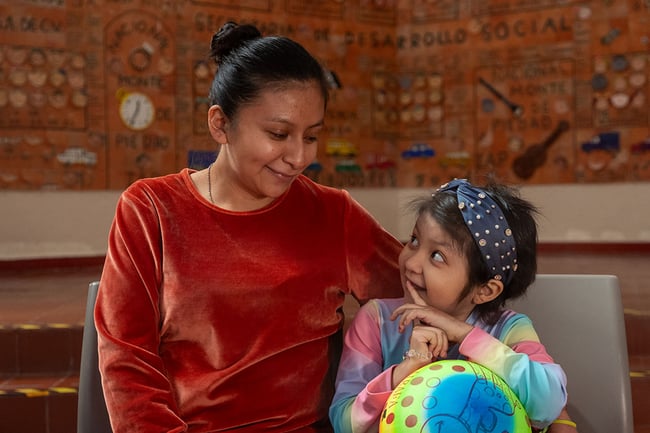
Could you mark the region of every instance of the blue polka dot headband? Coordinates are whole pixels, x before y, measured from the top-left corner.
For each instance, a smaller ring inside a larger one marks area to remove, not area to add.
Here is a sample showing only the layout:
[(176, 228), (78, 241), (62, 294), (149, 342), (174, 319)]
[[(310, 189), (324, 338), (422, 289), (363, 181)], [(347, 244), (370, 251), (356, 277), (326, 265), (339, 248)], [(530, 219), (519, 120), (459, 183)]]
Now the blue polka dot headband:
[(458, 207), (469, 230), (485, 261), (494, 279), (501, 280), (507, 285), (512, 279), (513, 275), (517, 268), (517, 261), (516, 244), (508, 223), (501, 209), (496, 203), (485, 191), (472, 185), (466, 179), (456, 179), (439, 187), (434, 194), (447, 191), (455, 192), (458, 200)]

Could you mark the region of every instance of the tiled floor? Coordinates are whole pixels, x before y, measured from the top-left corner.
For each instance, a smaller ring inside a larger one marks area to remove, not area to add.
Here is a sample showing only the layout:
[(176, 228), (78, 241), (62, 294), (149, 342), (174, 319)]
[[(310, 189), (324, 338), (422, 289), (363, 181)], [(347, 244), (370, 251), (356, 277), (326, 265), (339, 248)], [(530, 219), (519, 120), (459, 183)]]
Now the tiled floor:
[[(86, 293), (89, 282), (98, 279), (101, 273), (101, 266), (93, 265), (79, 268), (38, 269), (28, 271), (0, 269), (0, 353), (11, 350), (10, 346), (31, 345), (42, 354), (29, 363), (20, 359), (0, 356), (0, 391), (14, 388), (29, 389), (46, 386), (51, 391), (46, 402), (34, 400), (33, 405), (46, 405), (45, 413), (49, 413), (64, 402), (70, 403), (71, 396), (65, 393), (77, 386), (78, 353), (76, 349), (80, 340), (86, 302)], [(611, 254), (568, 254), (556, 253), (542, 254), (539, 258), (539, 273), (572, 273), (613, 274), (619, 276), (625, 313), (633, 397), (635, 433), (650, 433), (650, 254), (628, 254), (615, 252)], [(49, 358), (57, 373), (48, 378), (31, 375), (1, 375), (3, 371), (26, 371), (44, 368), (39, 362)], [(53, 360), (53, 346), (71, 346), (70, 352)], [(6, 403), (15, 401), (7, 398), (0, 408), (0, 420), (5, 412), (14, 410)], [(33, 328), (50, 331), (47, 337), (37, 336)], [(53, 426), (58, 420), (50, 420)], [(35, 427), (32, 431), (43, 431)]]
[(67, 268), (9, 271), (0, 271), (0, 325), (27, 323), (38, 324), (52, 323), (73, 324), (83, 324), (85, 314), (86, 294), (88, 282), (99, 279), (101, 272), (101, 266), (91, 266), (80, 268)]

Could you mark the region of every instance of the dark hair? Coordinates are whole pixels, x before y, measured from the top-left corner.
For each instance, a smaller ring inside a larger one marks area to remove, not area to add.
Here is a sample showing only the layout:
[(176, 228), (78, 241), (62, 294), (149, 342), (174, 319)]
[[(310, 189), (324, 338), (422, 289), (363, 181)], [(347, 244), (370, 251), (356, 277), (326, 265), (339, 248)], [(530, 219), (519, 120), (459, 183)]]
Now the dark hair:
[(313, 80), (319, 84), (326, 105), (328, 100), (328, 85), (321, 65), (304, 47), (289, 38), (278, 36), (263, 37), (254, 25), (239, 25), (233, 22), (228, 22), (212, 36), (210, 56), (218, 66), (209, 95), (210, 104), (220, 106), (227, 117), (234, 121), (241, 105), (254, 100), (263, 89), (273, 86), (280, 88), (291, 81), (305, 82)]
[[(501, 310), (507, 300), (517, 298), (524, 294), (530, 285), (534, 282), (537, 271), (537, 225), (535, 220), (538, 210), (533, 204), (521, 198), (514, 188), (501, 184), (490, 182), (481, 188), (495, 201), (502, 211), (513, 234), (517, 251), (518, 266), (509, 284), (505, 285), (501, 294), (495, 300), (475, 306), (479, 316), (488, 323), (494, 323), (498, 318)], [(491, 279), (492, 275), (458, 208), (458, 200), (455, 192), (445, 191), (423, 198), (414, 200), (412, 204), (417, 216), (427, 213), (449, 234), (458, 250), (467, 258), (469, 271), (467, 284), (460, 296), (461, 298), (467, 295), (472, 288), (485, 283)]]

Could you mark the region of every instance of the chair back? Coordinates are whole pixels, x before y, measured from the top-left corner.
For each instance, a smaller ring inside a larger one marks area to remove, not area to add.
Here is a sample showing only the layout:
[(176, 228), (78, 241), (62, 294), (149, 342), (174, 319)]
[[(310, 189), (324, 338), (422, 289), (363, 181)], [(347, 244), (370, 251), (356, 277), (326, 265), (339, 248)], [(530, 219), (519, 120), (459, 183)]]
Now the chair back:
[(81, 355), (77, 415), (77, 433), (112, 433), (103, 393), (98, 363), (98, 349), (97, 334), (94, 322), (94, 307), (100, 282), (96, 281), (89, 284), (88, 295), (86, 306)]
[(529, 315), (542, 342), (555, 361), (561, 365), (567, 374), (568, 392), (568, 413), (577, 424), (579, 433), (633, 433), (632, 404), (626, 336), (620, 288), (618, 278), (611, 275), (576, 275), (538, 274), (534, 284), (522, 298), (509, 303), (511, 309)]

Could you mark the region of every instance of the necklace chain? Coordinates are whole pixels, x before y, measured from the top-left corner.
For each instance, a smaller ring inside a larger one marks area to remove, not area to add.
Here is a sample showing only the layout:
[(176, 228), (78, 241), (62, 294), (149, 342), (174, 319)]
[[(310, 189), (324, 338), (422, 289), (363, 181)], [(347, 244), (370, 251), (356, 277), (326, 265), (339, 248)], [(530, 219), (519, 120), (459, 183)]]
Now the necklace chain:
[(211, 163), (208, 168), (208, 191), (209, 199), (212, 204), (214, 204), (214, 202), (212, 194), (212, 187), (211, 176), (211, 171), (213, 164), (214, 163)]

